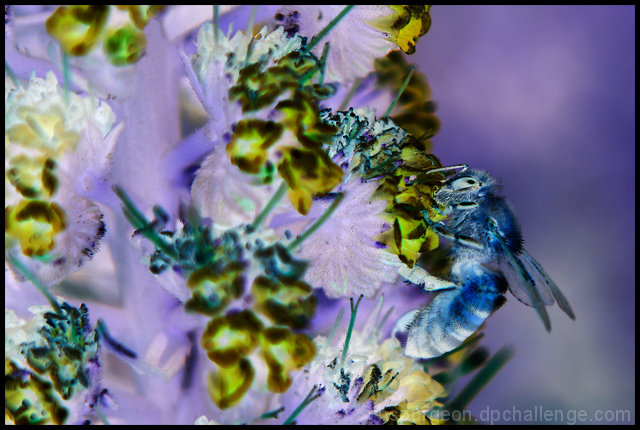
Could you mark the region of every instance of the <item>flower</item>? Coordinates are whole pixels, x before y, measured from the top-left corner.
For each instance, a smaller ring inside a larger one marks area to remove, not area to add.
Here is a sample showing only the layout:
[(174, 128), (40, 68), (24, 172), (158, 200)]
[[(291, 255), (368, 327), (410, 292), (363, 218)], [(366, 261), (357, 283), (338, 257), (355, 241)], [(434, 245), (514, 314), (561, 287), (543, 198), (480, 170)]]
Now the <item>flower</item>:
[[(313, 236), (302, 244), (299, 257), (312, 261), (306, 275), (306, 280), (316, 287), (324, 290), (327, 295), (332, 298), (356, 296), (362, 294), (369, 298), (374, 297), (381, 289), (385, 283), (393, 282), (397, 277), (397, 270), (401, 265), (400, 260), (374, 239), (385, 230), (385, 221), (380, 217), (386, 206), (386, 201), (372, 199), (372, 195), (376, 188), (376, 184), (351, 180), (344, 188), (345, 197), (334, 213)], [(324, 201), (317, 201), (320, 206), (325, 207), (329, 204)]]
[[(402, 423), (425, 424), (429, 423), (427, 415), (442, 406), (436, 399), (447, 394), (445, 388), (429, 376), (421, 365), (404, 355), (401, 345), (393, 338), (382, 340), (377, 330), (382, 301), (378, 301), (378, 308), (372, 312), (360, 331), (352, 330), (352, 322), (346, 332), (335, 338), (317, 336), (313, 340), (318, 351), (314, 360), (307, 365), (304, 372), (296, 375), (295, 387), (286, 399), (288, 404), (306, 394), (312, 386), (319, 387), (315, 397), (296, 418), (297, 422), (320, 424), (365, 424)], [(342, 346), (348, 351), (345, 355)], [(347, 336), (350, 340), (345, 344)]]
[[(50, 35), (56, 39), (67, 53), (74, 56), (83, 56), (87, 54), (101, 41), (107, 58), (113, 65), (120, 66), (136, 63), (143, 56), (146, 43), (146, 38), (142, 31), (150, 18), (156, 15), (165, 6), (120, 5), (113, 8), (107, 5), (73, 5), (58, 7), (46, 21), (46, 28)], [(127, 12), (128, 16), (124, 16), (123, 12)]]
[(54, 75), (48, 72), (45, 79), (32, 77), (27, 87), (5, 88), (5, 245), (8, 249), (15, 248), (28, 258), (27, 265), (47, 286), (63, 278), (75, 270), (94, 254), (105, 231), (102, 212), (90, 198), (94, 190), (101, 187), (110, 164), (109, 157), (122, 126), (114, 127), (115, 115), (107, 104), (90, 97), (83, 97), (61, 90)]
[(273, 193), (274, 186), (255, 186), (253, 177), (239, 170), (236, 166), (232, 165), (225, 153), (224, 145), (218, 144), (210, 154), (205, 158), (196, 174), (191, 189), (191, 200), (203, 218), (210, 218), (215, 221), (216, 227), (229, 228), (239, 224), (250, 224), (264, 207)]
[[(375, 58), (382, 57), (389, 51), (394, 48), (394, 44), (387, 39), (387, 34), (374, 28), (368, 22), (383, 18), (393, 12), (389, 7), (376, 5), (358, 5), (352, 10), (334, 27), (326, 38), (317, 46), (312, 51), (320, 57), (325, 42), (330, 45), (327, 60), (326, 79), (330, 81), (349, 82), (356, 78), (365, 76), (373, 70), (373, 62)], [(335, 17), (343, 10), (345, 6), (334, 5), (308, 6), (287, 6), (279, 11), (275, 17), (275, 23), (292, 35), (298, 35), (310, 38), (320, 32)]]
[(282, 29), (269, 32), (265, 26), (255, 36), (241, 31), (236, 32), (233, 37), (225, 36), (219, 29), (217, 36), (214, 32), (214, 26), (208, 21), (200, 27), (197, 39), (197, 53), (189, 57), (183, 54), (183, 61), (194, 91), (211, 119), (208, 125), (209, 139), (215, 141), (221, 138), (241, 117), (238, 106), (230, 102), (228, 93), (230, 88), (239, 80), (240, 70), (248, 64), (263, 63), (271, 65), (287, 54), (300, 48), (302, 41), (301, 37), (287, 38)]
[(33, 307), (29, 310), (35, 315), (29, 323), (19, 319), (12, 310), (5, 309), (5, 419), (15, 424), (44, 424), (81, 423), (93, 415), (93, 410), (101, 395), (99, 380), (100, 374), (100, 364), (98, 358), (99, 343), (97, 333), (89, 327), (88, 311), (84, 303), (80, 308), (76, 308), (65, 302), (53, 313), (45, 307)]

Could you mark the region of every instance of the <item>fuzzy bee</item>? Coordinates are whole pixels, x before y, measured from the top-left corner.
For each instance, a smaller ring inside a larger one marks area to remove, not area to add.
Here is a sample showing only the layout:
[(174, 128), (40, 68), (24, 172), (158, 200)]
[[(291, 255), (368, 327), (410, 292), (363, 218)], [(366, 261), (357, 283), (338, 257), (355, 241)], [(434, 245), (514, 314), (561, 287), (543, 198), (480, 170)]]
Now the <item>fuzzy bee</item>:
[(418, 266), (401, 271), (401, 275), (413, 283), (423, 284), (426, 290), (439, 292), (426, 307), (410, 312), (402, 316), (395, 326), (394, 333), (404, 333), (406, 337), (405, 354), (412, 357), (427, 359), (437, 357), (454, 349), (479, 328), (485, 319), (505, 303), (507, 288), (521, 302), (534, 308), (540, 317), (547, 331), (552, 327), (545, 307), (556, 303), (572, 319), (576, 318), (567, 300), (556, 285), (539, 264), (523, 247), (521, 231), (515, 215), (508, 202), (499, 193), (500, 186), (490, 174), (482, 170), (467, 169), (466, 165), (461, 165), (462, 171), (446, 179), (434, 194), (435, 201), (444, 208), (442, 212), (446, 217), (444, 222), (433, 222), (424, 210), (425, 221), (439, 234), (453, 242), (448, 254), (451, 265), (444, 279), (434, 277)]

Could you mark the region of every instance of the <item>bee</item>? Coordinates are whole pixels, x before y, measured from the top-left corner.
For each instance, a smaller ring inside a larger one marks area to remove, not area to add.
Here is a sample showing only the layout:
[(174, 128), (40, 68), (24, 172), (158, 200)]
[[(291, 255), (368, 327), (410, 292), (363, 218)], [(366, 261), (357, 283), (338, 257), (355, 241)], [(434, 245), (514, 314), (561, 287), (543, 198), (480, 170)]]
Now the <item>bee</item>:
[(411, 357), (427, 359), (437, 357), (454, 349), (477, 330), (488, 317), (505, 303), (507, 289), (520, 301), (536, 310), (548, 332), (551, 328), (550, 320), (545, 307), (556, 303), (574, 321), (575, 316), (566, 298), (542, 267), (524, 248), (522, 235), (515, 213), (505, 198), (499, 194), (500, 185), (489, 173), (460, 165), (436, 169), (432, 172), (462, 167), (461, 171), (444, 180), (432, 198), (443, 208), (441, 212), (445, 217), (444, 222), (435, 222), (429, 219), (427, 211), (421, 212), (427, 224), (441, 236), (450, 240), (452, 244), (447, 256), (452, 266), (442, 279), (432, 276), (426, 270), (416, 265), (411, 270), (407, 268), (399, 273), (411, 282), (423, 285), (425, 290), (438, 292), (434, 299), (423, 308), (411, 311), (401, 317), (395, 325), (394, 334), (406, 335), (405, 354)]

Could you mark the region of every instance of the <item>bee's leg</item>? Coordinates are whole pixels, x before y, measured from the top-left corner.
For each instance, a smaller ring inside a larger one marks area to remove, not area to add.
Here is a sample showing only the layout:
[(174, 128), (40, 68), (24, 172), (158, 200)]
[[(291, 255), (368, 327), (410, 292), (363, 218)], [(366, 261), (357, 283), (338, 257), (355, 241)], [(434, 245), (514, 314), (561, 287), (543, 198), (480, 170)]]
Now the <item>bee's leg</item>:
[(426, 291), (434, 291), (459, 287), (455, 283), (430, 275), (426, 270), (416, 265), (410, 269), (407, 266), (403, 266), (397, 271), (403, 278), (412, 283), (423, 286)]
[(453, 241), (459, 244), (472, 248), (483, 251), (486, 249), (481, 243), (474, 239), (470, 237), (458, 234), (451, 231), (448, 227), (443, 224), (439, 222), (434, 222), (429, 219), (428, 214), (425, 209), (422, 213), (426, 223), (437, 233), (441, 236)]
[(423, 288), (427, 291), (436, 291), (446, 289), (456, 288), (460, 286), (450, 281), (449, 281), (430, 275), (424, 278), (424, 286)]

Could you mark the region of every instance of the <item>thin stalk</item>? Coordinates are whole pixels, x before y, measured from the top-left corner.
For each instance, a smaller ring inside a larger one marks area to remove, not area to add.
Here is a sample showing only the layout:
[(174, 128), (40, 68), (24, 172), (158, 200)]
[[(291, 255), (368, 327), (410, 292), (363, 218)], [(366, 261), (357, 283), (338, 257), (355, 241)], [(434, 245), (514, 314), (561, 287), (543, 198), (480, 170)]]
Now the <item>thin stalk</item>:
[(247, 29), (247, 33), (251, 35), (253, 35), (253, 28), (257, 9), (258, 5), (252, 5), (252, 6), (248, 23)]
[(341, 321), (345, 311), (344, 307), (342, 308), (341, 308), (337, 316), (326, 342), (326, 346), (329, 346)]
[(253, 230), (258, 230), (266, 218), (278, 204), (285, 194), (288, 188), (287, 182), (283, 181), (269, 201), (258, 215), (252, 224)]
[(104, 424), (105, 425), (110, 425), (110, 423), (107, 418), (102, 411), (99, 405), (99, 400), (98, 400), (95, 405), (95, 408), (98, 415), (101, 420)]
[(353, 298), (350, 298), (351, 315), (349, 324), (341, 357), (340, 364), (338, 368), (342, 369), (343, 368), (347, 353), (355, 321), (357, 310), (360, 302), (363, 297), (362, 293), (358, 299), (354, 307)]
[(11, 253), (9, 252), (6, 257), (8, 262), (12, 265), (34, 285), (47, 300), (58, 315), (61, 311), (60, 306), (56, 299), (53, 295), (29, 270), (26, 266)]
[(362, 78), (356, 78), (339, 106), (337, 110), (340, 111), (344, 111), (355, 94), (358, 88), (361, 84), (363, 80)]
[(335, 198), (327, 210), (305, 231), (292, 242), (287, 246), (287, 250), (291, 251), (298, 247), (302, 243), (316, 231), (333, 213), (341, 202), (345, 195), (343, 191)]
[(65, 105), (68, 105), (69, 99), (69, 91), (71, 78), (70, 74), (69, 57), (68, 55), (61, 46), (62, 65), (62, 69), (64, 81), (64, 97)]
[(263, 419), (277, 418), (279, 414), (280, 413), (284, 411), (285, 407), (283, 406), (279, 408), (269, 412), (262, 414), (260, 418)]
[(123, 203), (122, 212), (135, 229), (138, 230), (158, 248), (163, 252), (174, 259), (178, 259), (178, 254), (168, 242), (150, 228), (151, 224), (143, 214), (139, 210), (124, 190), (118, 185), (114, 185), (112, 188), (113, 190)]
[(104, 340), (107, 345), (115, 351), (129, 358), (133, 359), (137, 359), (137, 354), (133, 351), (115, 339), (110, 333), (103, 319), (98, 319), (96, 329), (98, 333)]
[(383, 115), (383, 117), (387, 117), (395, 106), (405, 89), (409, 82), (415, 70), (416, 69), (412, 67), (405, 79), (398, 93), (393, 101), (387, 109)]
[(353, 5), (348, 5), (333, 19), (328, 23), (326, 27), (319, 32), (316, 36), (314, 36), (310, 42), (304, 49), (305, 52), (309, 52), (330, 32), (349, 11), (355, 6)]
[(214, 37), (214, 44), (218, 46), (219, 40), (219, 34), (218, 36), (219, 28), (219, 5), (213, 5), (213, 15)]
[(326, 68), (326, 64), (328, 53), (330, 47), (330, 43), (328, 41), (324, 46), (320, 61), (321, 65), (321, 73), (319, 79), (319, 84), (322, 85), (324, 81), (325, 72)]
[(9, 77), (16, 86), (18, 88), (22, 88), (21, 83), (20, 83), (12, 69), (6, 60), (5, 61), (5, 71)]
[(316, 393), (317, 385), (314, 385), (308, 394), (305, 398), (301, 403), (283, 423), (282, 425), (292, 425), (296, 417), (312, 402), (319, 397), (320, 397), (321, 393)]
[(469, 382), (456, 396), (456, 397), (445, 405), (445, 409), (452, 411), (456, 410), (460, 411), (464, 409), (479, 392), (515, 354), (514, 350), (509, 347), (503, 347), (495, 354), (483, 368), (479, 370)]
[(376, 334), (378, 333), (381, 328), (382, 328), (386, 321), (389, 317), (394, 309), (394, 306), (391, 306), (388, 310), (383, 317), (381, 321), (376, 328), (375, 333)]

